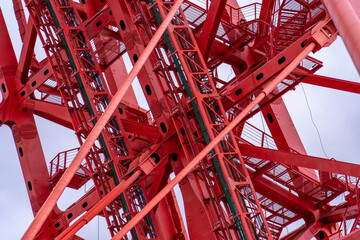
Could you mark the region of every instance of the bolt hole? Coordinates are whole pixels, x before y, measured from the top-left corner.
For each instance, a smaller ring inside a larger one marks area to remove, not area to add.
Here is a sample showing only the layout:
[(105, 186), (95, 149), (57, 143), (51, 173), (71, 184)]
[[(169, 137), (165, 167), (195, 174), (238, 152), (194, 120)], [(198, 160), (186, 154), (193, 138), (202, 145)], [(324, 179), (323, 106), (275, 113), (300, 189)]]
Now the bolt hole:
[(61, 225), (60, 224), (58, 221), (55, 225), (55, 228), (57, 228)]
[(259, 80), (263, 78), (264, 74), (262, 73), (260, 73), (256, 76), (256, 80)]
[(166, 133), (167, 131), (166, 125), (162, 122), (160, 125), (161, 129), (163, 133)]
[(73, 216), (72, 212), (71, 214), (70, 212), (67, 216), (68, 219), (72, 218)]
[(120, 22), (120, 26), (123, 31), (126, 29), (126, 26), (124, 21), (122, 19)]
[(19, 147), (19, 150), (18, 148), (20, 156), (23, 157), (23, 151), (21, 147)]
[(86, 208), (88, 205), (87, 201), (86, 203), (85, 201), (82, 205), (83, 208)]
[(22, 91), (20, 94), (21, 98), (22, 97), (25, 95), (25, 91)]
[(36, 81), (33, 81), (31, 84), (32, 88), (33, 87), (36, 85)]
[(239, 89), (235, 91), (235, 95), (237, 96), (241, 94), (242, 93), (242, 89), (240, 87)]
[(152, 93), (152, 91), (149, 85), (146, 85), (145, 87), (146, 93), (150, 96)]
[(285, 62), (286, 60), (286, 58), (284, 56), (282, 57), (278, 60), (278, 63), (279, 65)]
[(27, 185), (28, 183), (28, 187), (29, 191), (32, 191), (32, 185), (30, 181), (28, 181)]
[(269, 122), (269, 123), (273, 123), (274, 120), (272, 115), (269, 113), (267, 114), (267, 118)]
[(44, 72), (44, 76), (46, 76), (49, 72), (49, 70), (47, 68)]
[(136, 63), (138, 59), (138, 58), (137, 54), (134, 54), (133, 57), (134, 62)]
[(100, 19), (96, 24), (97, 27), (100, 27), (102, 23), (102, 21)]

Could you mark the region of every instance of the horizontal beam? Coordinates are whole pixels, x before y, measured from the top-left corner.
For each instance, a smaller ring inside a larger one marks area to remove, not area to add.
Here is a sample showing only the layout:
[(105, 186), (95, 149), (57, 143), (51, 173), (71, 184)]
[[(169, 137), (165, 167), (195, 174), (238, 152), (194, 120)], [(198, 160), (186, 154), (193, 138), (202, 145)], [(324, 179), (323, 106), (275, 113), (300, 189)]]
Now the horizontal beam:
[(69, 113), (67, 109), (64, 105), (57, 104), (49, 102), (37, 100), (29, 100), (34, 104), (33, 106), (34, 114), (35, 114), (48, 120), (70, 129), (73, 129), (72, 122)]
[(242, 155), (258, 158), (275, 162), (295, 166), (316, 169), (321, 171), (342, 174), (350, 176), (360, 177), (360, 165), (333, 160), (322, 158), (299, 154), (292, 153), (284, 151), (265, 148), (250, 145), (242, 144), (238, 144)]
[(301, 81), (305, 83), (333, 89), (350, 92), (355, 93), (360, 93), (360, 83), (356, 82), (348, 81), (335, 78), (317, 75), (311, 75), (313, 76), (308, 76)]
[[(296, 195), (289, 191), (279, 186), (275, 183), (262, 176), (256, 178), (252, 178), (253, 185), (256, 191), (272, 201), (277, 203), (282, 206), (297, 214), (298, 214), (304, 218), (309, 219), (314, 219), (313, 213), (316, 209), (315, 205), (314, 205), (309, 201)], [(253, 173), (249, 173), (251, 177), (253, 177)]]

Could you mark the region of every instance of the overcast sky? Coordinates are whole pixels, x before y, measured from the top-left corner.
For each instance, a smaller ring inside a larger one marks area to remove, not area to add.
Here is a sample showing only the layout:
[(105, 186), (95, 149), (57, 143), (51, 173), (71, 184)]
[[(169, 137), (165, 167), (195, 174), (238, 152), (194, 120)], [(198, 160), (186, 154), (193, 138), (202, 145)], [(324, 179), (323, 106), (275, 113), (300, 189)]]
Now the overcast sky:
[[(360, 116), (357, 105), (360, 101), (360, 95), (303, 84), (305, 90), (314, 121), (319, 131), (326, 154), (330, 157), (338, 160), (359, 163), (360, 150)], [(0, 175), (0, 231), (1, 239), (20, 239), (33, 217), (14, 143), (10, 129), (5, 125), (0, 128), (0, 161), (2, 171)], [(301, 87), (297, 87), (295, 91), (290, 91), (284, 99), (302, 140), (309, 155), (324, 157), (317, 132), (311, 120), (308, 107)], [(337, 77), (347, 80), (359, 82), (359, 77), (340, 38), (331, 46), (315, 54), (316, 58), (324, 62), (324, 67), (316, 73), (326, 76)], [(78, 144), (74, 134), (70, 131), (37, 117), (36, 120), (44, 151), (47, 161), (51, 160), (57, 153), (77, 146)], [(18, 31), (13, 12), (11, 0), (0, 1), (0, 6), (4, 13), (8, 26), (11, 26), (11, 37), (18, 56), (21, 48), (21, 43), (18, 36)], [(97, 239), (97, 218), (89, 226), (82, 229), (79, 235), (87, 239)], [(84, 192), (68, 190), (59, 204), (60, 208), (65, 209), (72, 200), (78, 199)], [(100, 239), (108, 239), (109, 235), (107, 230), (100, 232)], [(101, 229), (107, 229), (104, 225)], [(100, 220), (103, 225), (104, 221)]]

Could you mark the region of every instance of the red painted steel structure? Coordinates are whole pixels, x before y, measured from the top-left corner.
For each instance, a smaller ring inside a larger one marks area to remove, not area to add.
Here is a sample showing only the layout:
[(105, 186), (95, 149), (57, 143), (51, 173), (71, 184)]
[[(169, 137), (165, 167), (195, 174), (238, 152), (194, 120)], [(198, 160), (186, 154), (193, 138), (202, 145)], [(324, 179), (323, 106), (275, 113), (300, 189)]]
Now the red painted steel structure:
[[(360, 92), (358, 83), (316, 75), (316, 71), (322, 67), (323, 63), (307, 55), (330, 45), (340, 32), (357, 66), (359, 53), (358, 31), (349, 29), (351, 24), (358, 29), (360, 6), (355, 0), (334, 1), (330, 0), (265, 0), (240, 7), (235, 0), (25, 0), (29, 18), (26, 19), (21, 0), (12, 0), (23, 44), (18, 62), (2, 14), (0, 14), (0, 80), (2, 99), (0, 103), (0, 124), (8, 125), (12, 131), (35, 219), (24, 234), (23, 239), (81, 239), (75, 233), (96, 215), (105, 217), (112, 239), (312, 239), (357, 239), (360, 227), (359, 196), (359, 165), (316, 157), (308, 156), (281, 97), (302, 82), (355, 93)], [(45, 159), (34, 118), (34, 114), (74, 131), (81, 147), (61, 152), (50, 161)], [(66, 187), (79, 189), (89, 181), (94, 185), (79, 199), (64, 210), (57, 208), (57, 201)], [(265, 133), (246, 121), (256, 114), (263, 114), (271, 134)], [(131, 84), (137, 77), (150, 110), (141, 109), (136, 99), (140, 90), (134, 90)], [(173, 187), (179, 184), (185, 210), (186, 224), (182, 220), (182, 215)], [(37, 37), (41, 42), (47, 56), (40, 60), (33, 54)], [(231, 80), (221, 73), (225, 65), (231, 68), (235, 74)], [(129, 57), (134, 69), (127, 75), (124, 62), (125, 56)], [(291, 233), (284, 234), (284, 228), (303, 219)], [(345, 194), (345, 198), (334, 205), (333, 200)]]

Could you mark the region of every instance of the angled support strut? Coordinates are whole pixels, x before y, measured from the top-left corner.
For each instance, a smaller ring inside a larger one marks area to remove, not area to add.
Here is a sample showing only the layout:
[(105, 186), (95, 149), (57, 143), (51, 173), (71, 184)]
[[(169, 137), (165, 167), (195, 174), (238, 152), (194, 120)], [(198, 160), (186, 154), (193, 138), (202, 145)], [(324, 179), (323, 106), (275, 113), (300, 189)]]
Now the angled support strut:
[(24, 240), (31, 240), (35, 238), (38, 232), (56, 204), (61, 195), (69, 183), (79, 167), (82, 161), (86, 156), (114, 112), (117, 108), (121, 100), (124, 96), (133, 81), (146, 61), (167, 28), (181, 4), (184, 0), (178, 0), (168, 14), (146, 47), (126, 79), (116, 93), (103, 114), (101, 116), (98, 121), (81, 147), (72, 162), (62, 176), (41, 208), (22, 238)]
[(271, 93), (274, 88), (297, 67), (300, 62), (314, 49), (316, 45), (312, 42), (276, 77), (273, 81), (269, 83), (257, 97), (225, 128), (221, 132), (181, 171), (177, 174), (175, 178), (171, 181), (150, 201), (148, 203), (137, 215), (124, 226), (124, 228), (113, 237), (112, 240), (119, 240), (123, 238), (127, 233), (129, 231), (155, 207), (173, 188), (177, 184), (192, 171), (201, 160), (206, 157), (215, 146), (235, 127), (239, 124), (256, 105), (270, 93)]
[(135, 182), (141, 174), (141, 173), (140, 169), (134, 173), (126, 180), (122, 182), (118, 185), (102, 199), (96, 204), (87, 212), (73, 224), (58, 236), (54, 239), (56, 240), (60, 240), (61, 239), (66, 240), (71, 238), (78, 231), (92, 219), (117, 197), (128, 188), (131, 184)]

